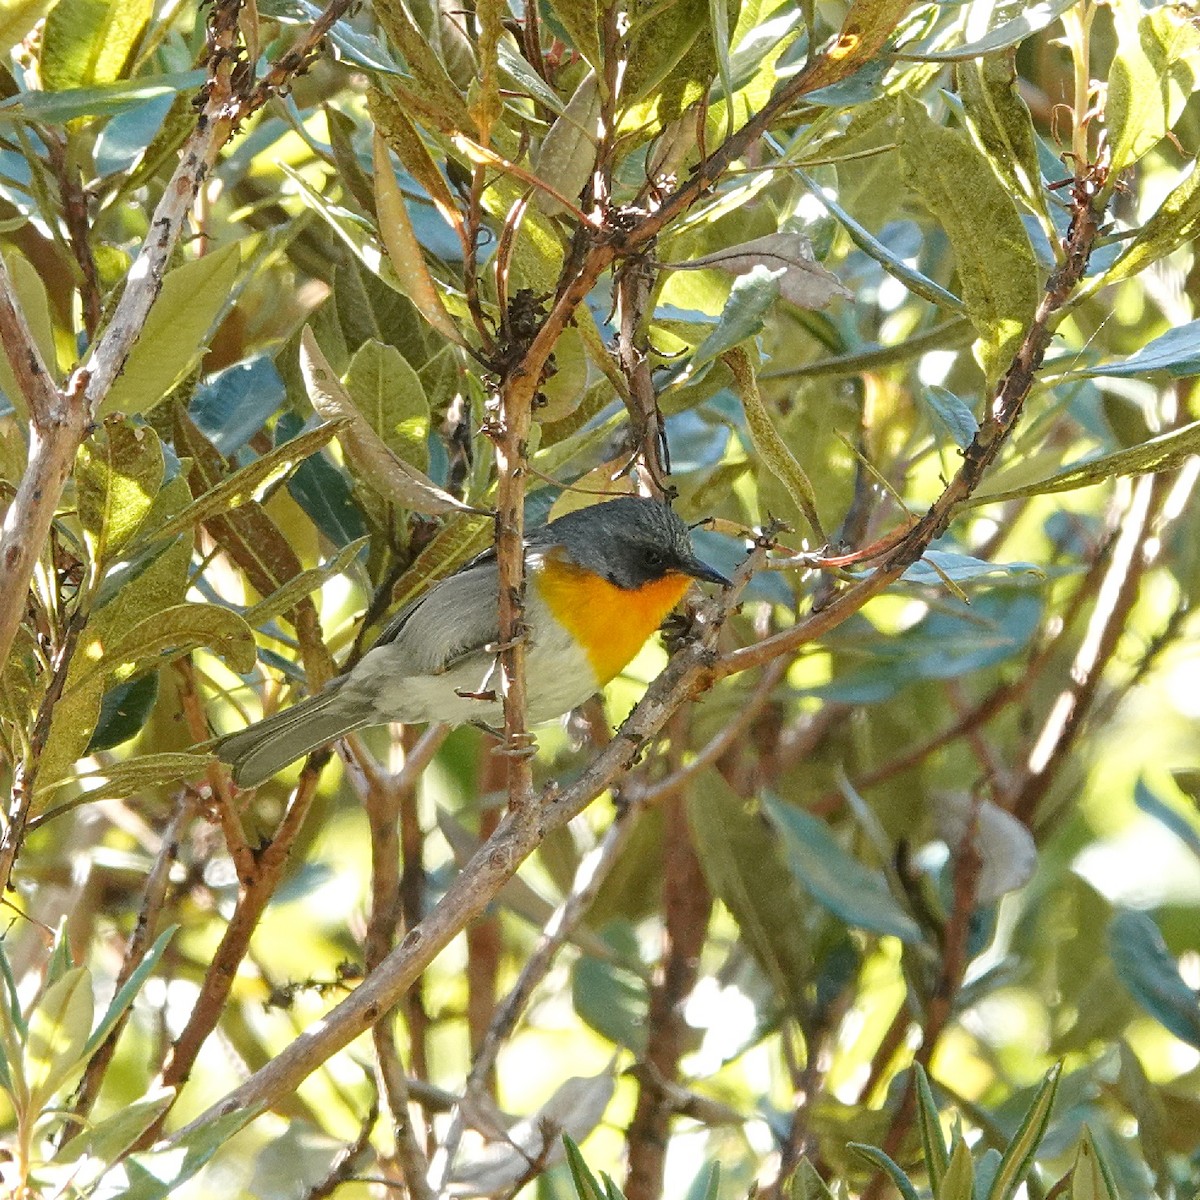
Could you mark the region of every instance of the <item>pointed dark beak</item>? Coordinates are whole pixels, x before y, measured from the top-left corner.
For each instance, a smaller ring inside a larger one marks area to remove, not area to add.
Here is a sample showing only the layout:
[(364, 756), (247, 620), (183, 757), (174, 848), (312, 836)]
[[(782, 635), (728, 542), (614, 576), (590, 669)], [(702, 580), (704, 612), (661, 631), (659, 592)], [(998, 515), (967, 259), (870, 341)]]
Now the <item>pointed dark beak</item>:
[(684, 573), (696, 579), (724, 586), (731, 586), (731, 580), (713, 568), (694, 556), (688, 556), (680, 559), (678, 569)]

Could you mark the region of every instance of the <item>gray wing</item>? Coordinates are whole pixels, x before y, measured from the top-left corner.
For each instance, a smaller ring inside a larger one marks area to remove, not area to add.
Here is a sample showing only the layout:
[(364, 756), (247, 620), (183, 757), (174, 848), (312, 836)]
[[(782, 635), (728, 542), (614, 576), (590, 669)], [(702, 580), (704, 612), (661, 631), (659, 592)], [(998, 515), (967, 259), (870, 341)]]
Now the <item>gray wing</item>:
[(371, 649), (391, 644), (402, 654), (403, 668), (399, 673), (405, 675), (422, 675), (440, 673), (458, 659), (499, 640), (497, 566), (494, 553), (489, 551), (436, 585), (393, 617)]

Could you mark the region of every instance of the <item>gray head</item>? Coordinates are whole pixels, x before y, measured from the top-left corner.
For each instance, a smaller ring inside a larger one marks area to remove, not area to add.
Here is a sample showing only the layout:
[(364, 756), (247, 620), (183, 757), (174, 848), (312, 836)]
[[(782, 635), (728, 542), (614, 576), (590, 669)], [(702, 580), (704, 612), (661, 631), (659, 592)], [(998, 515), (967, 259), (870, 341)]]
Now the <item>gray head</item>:
[(613, 585), (632, 591), (673, 573), (715, 583), (728, 584), (729, 580), (695, 556), (687, 528), (679, 517), (663, 502), (631, 496), (625, 496), (566, 514), (537, 532), (535, 540), (561, 544), (573, 562), (604, 577)]

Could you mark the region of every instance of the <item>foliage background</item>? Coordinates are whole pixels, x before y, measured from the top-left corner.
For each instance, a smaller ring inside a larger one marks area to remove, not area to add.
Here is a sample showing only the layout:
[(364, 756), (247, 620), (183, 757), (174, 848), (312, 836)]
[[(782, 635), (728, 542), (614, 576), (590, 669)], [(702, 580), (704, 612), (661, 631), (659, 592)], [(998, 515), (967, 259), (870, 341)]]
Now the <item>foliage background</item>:
[[(349, 14), (341, 4), (10, 0), (0, 8), (0, 206), (4, 547), (30, 541), (30, 580), (0, 576), (12, 645), (0, 686), (8, 808), (0, 864), (11, 883), (0, 1060), (13, 1194), (234, 1196), (507, 1194), (527, 1184), (549, 1198), (604, 1186), (561, 1160), (562, 1130), (633, 1199), (748, 1191), (852, 1194), (1193, 1196), (1200, 1181), (1200, 767), (1196, 723), (1195, 272), (1200, 31), (1187, 8), (1137, 4), (718, 3), (478, 5), (382, 0)], [(321, 684), (395, 605), (490, 541), (490, 507), (534, 519), (633, 481), (672, 487), (706, 557), (732, 572), (758, 526), (786, 523), (720, 631), (703, 607), (699, 630), (726, 665), (698, 704), (653, 690), (635, 755), (608, 738), (667, 660), (657, 641), (584, 713), (538, 733), (537, 757), (508, 763), (477, 730), (369, 731), (341, 757), (239, 795), (201, 744)], [(346, 996), (413, 958), (404, 935), (426, 917), (452, 941), (411, 987), (390, 990), (370, 1034), (313, 1051), (296, 1077), (271, 1072), (306, 1055), (303, 1039)], [(604, 797), (547, 836), (529, 834), (530, 778), (575, 791), (594, 777)], [(488, 855), (515, 829), (537, 847), (512, 883)], [(1064, 245), (1092, 212), (1087, 271), (1063, 284)]]

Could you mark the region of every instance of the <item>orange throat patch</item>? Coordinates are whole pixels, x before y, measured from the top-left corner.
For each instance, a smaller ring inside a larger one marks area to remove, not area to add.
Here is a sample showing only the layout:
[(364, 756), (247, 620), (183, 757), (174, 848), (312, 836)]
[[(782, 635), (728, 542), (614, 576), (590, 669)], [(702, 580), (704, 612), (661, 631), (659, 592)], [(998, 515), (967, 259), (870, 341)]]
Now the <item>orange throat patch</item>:
[(604, 685), (624, 669), (687, 591), (692, 579), (682, 574), (672, 574), (634, 590), (623, 589), (610, 583), (602, 577), (552, 555), (534, 578), (534, 583), (554, 618), (566, 629), (585, 652), (600, 685)]

